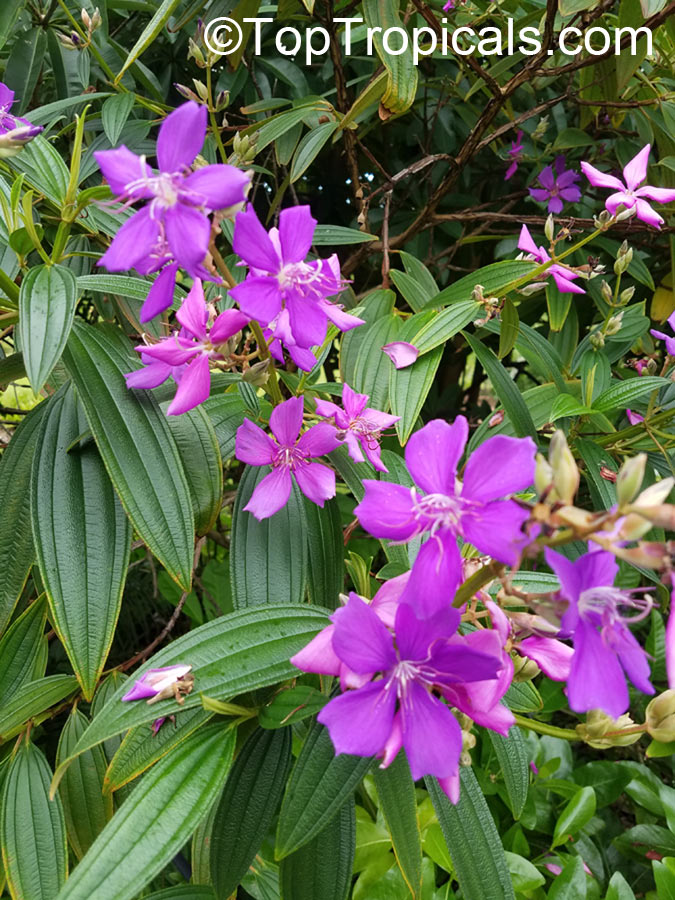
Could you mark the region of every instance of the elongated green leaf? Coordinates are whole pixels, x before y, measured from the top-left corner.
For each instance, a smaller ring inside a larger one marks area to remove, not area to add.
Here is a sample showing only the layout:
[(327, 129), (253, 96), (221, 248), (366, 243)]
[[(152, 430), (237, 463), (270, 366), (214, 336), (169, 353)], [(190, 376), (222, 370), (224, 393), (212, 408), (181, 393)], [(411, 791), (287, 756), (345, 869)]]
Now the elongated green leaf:
[(515, 306), (508, 296), (505, 300), (501, 315), (501, 321), (500, 338), (498, 354), (498, 358), (502, 359), (510, 353), (514, 346), (518, 337), (519, 325), (519, 316)]
[(24, 174), (28, 184), (43, 194), (55, 205), (61, 206), (65, 199), (69, 177), (69, 172), (57, 150), (43, 137), (38, 136), (25, 146), (20, 153), (8, 160), (8, 164), (16, 171)]
[(22, 684), (40, 677), (42, 673), (35, 674), (36, 665), (41, 655), (45, 641), (44, 629), (46, 618), (46, 600), (43, 596), (29, 606), (25, 611), (12, 625), (0, 642), (0, 682), (4, 701), (8, 700)]
[[(87, 291), (114, 294), (133, 300), (144, 301), (152, 285), (152, 280), (124, 275), (107, 274), (81, 275), (77, 280), (79, 292)], [(185, 292), (181, 287), (177, 287), (175, 296), (181, 298), (185, 296)]]
[[(398, 370), (388, 358), (389, 391), (392, 413), (401, 417), (395, 426), (401, 444), (405, 444), (412, 433), (434, 379), (443, 354), (443, 345), (436, 345), (434, 349), (419, 357), (413, 364)], [(430, 312), (413, 316), (400, 331), (398, 339), (414, 343), (415, 333), (419, 327), (415, 320), (422, 326), (420, 334), (424, 332), (425, 320), (431, 318)], [(435, 343), (433, 339), (426, 343)]]
[(134, 104), (135, 96), (133, 93), (121, 93), (108, 98), (103, 105), (101, 111), (102, 124), (106, 135), (112, 146), (116, 145)]
[(13, 759), (5, 779), (1, 805), (0, 838), (7, 879), (13, 897), (23, 900), (54, 900), (67, 875), (67, 855), (65, 823), (60, 799), (49, 800), (48, 795), (51, 772), (49, 765), (41, 750), (27, 742), (22, 742)]
[(179, 885), (161, 890), (153, 893), (147, 896), (146, 900), (215, 900), (215, 895), (213, 889), (209, 886), (203, 885), (191, 884), (189, 885)]
[(616, 474), (618, 470), (618, 465), (610, 453), (590, 440), (584, 440), (578, 439), (575, 444), (575, 448), (584, 463), (583, 471), (595, 509), (610, 509), (616, 502), (616, 489), (614, 484), (602, 477), (601, 472), (603, 466)]
[(612, 876), (609, 882), (607, 892), (605, 896), (605, 900), (635, 900), (635, 895), (630, 886), (623, 875), (617, 871)]
[(231, 772), (216, 810), (211, 833), (211, 855), (210, 869), (218, 900), (227, 900), (246, 873), (268, 832), (281, 799), (291, 759), (291, 728), (285, 728), (274, 731), (256, 730), (249, 738), (241, 751)]
[(322, 508), (305, 498), (305, 513), (307, 525), (308, 557), (308, 592), (311, 603), (335, 609), (338, 604), (338, 597), (344, 586), (344, 571), (343, 567), (344, 547), (339, 506), (335, 499), (328, 500)]
[(457, 302), (443, 310), (426, 324), (410, 338), (410, 342), (416, 346), (420, 354), (424, 354), (442, 344), (461, 331), (465, 326), (478, 317), (482, 308), (472, 300)]
[(436, 282), (428, 268), (415, 256), (404, 251), (400, 251), (399, 254), (405, 268), (406, 273), (413, 278), (421, 290), (426, 302), (434, 298), (439, 292)]
[[(59, 787), (59, 794), (63, 806), (68, 840), (76, 856), (81, 859), (113, 815), (112, 796), (103, 797), (102, 790), (106, 761), (103, 749), (98, 746), (81, 755), (67, 771)], [(74, 707), (61, 733), (57, 753), (57, 763), (67, 757), (88, 725), (87, 717)]]
[(521, 732), (518, 727), (513, 727), (506, 738), (491, 730), (487, 731), (502, 771), (514, 818), (519, 819), (527, 799), (529, 784), (529, 754)]
[(342, 226), (332, 225), (324, 225), (318, 224), (315, 230), (312, 243), (316, 246), (329, 246), (348, 245), (369, 242), (377, 239), (375, 235)]
[(395, 114), (403, 113), (411, 107), (415, 99), (418, 80), (418, 70), (414, 64), (412, 51), (409, 40), (404, 44), (400, 44), (404, 39), (399, 36), (393, 46), (386, 46), (382, 36), (384, 32), (390, 35), (405, 28), (399, 14), (399, 5), (397, 0), (364, 0), (362, 7), (365, 21), (368, 26), (380, 26), (373, 29), (374, 35), (373, 43), (378, 56), (388, 72), (387, 86), (381, 99), (381, 103), (384, 108)]
[(626, 381), (613, 384), (606, 390), (601, 393), (593, 403), (593, 409), (603, 413), (616, 409), (624, 409), (632, 404), (635, 400), (644, 395), (665, 386), (669, 383), (668, 379), (655, 376), (644, 376), (630, 379)]
[(513, 282), (534, 270), (535, 266), (534, 262), (523, 260), (509, 260), (493, 263), (465, 276), (443, 290), (435, 297), (426, 304), (428, 308), (440, 308), (464, 300), (470, 300), (474, 288), (478, 285), (482, 286), (485, 298), (493, 295), (499, 297), (505, 289)]
[(316, 722), (307, 737), (289, 778), (279, 818), (275, 852), (276, 859), (282, 859), (309, 842), (332, 820), (372, 764), (370, 759), (342, 754), (336, 757), (334, 747), (326, 729)]
[(286, 900), (345, 900), (349, 893), (356, 842), (355, 811), (354, 798), (350, 797), (337, 814), (311, 841), (281, 861), (279, 876), (282, 897)]
[[(108, 698), (104, 708), (97, 712), (90, 726), (80, 740), (71, 757), (130, 728), (152, 722), (157, 718), (201, 706), (201, 694), (220, 700), (227, 700), (241, 693), (280, 682), (297, 674), (297, 670), (289, 661), (328, 621), (326, 612), (316, 608), (286, 605), (277, 607), (241, 610), (214, 620), (178, 638), (151, 658), (133, 674), (138, 679), (149, 669), (183, 663), (192, 664), (196, 688), (186, 699), (181, 708), (172, 699), (153, 704), (120, 702), (128, 687), (124, 682)], [(64, 760), (59, 773), (68, 761)]]
[(25, 0), (6, 0), (0, 7), (0, 48), (2, 48), (12, 33), (15, 24), (19, 14), (24, 5)]
[(329, 121), (318, 126), (307, 133), (299, 143), (292, 163), (290, 177), (292, 183), (298, 180), (307, 169), (336, 130), (338, 125), (338, 121)]
[(378, 320), (384, 317), (391, 316), (394, 307), (395, 295), (393, 291), (378, 289), (368, 294), (358, 308), (359, 317), (363, 319), (366, 324), (353, 329), (343, 334), (340, 346), (340, 369), (343, 381), (352, 386), (354, 381), (359, 351), (372, 325)]
[(570, 309), (572, 302), (573, 295), (570, 293), (562, 293), (558, 288), (554, 280), (552, 278), (547, 281), (546, 288), (546, 298), (549, 316), (549, 321), (551, 330), (557, 332), (562, 329)]
[(112, 482), (132, 523), (145, 543), (184, 590), (189, 590), (191, 584), (194, 528), (191, 497), (178, 451), (165, 418), (153, 398), (146, 392), (128, 390), (123, 375), (134, 368), (134, 363), (119, 332), (110, 329), (96, 328), (76, 322), (64, 354), (64, 359), (84, 406), (89, 424)]
[[(524, 356), (532, 367), (542, 374), (544, 378), (555, 383), (561, 391), (565, 391), (565, 382), (562, 375), (564, 364), (554, 346), (539, 332), (520, 320), (515, 346), (518, 351)], [(501, 321), (493, 319), (482, 325), (486, 330), (499, 334), (501, 330)]]
[(306, 685), (297, 685), (290, 688), (279, 691), (270, 702), (259, 710), (258, 720), (261, 727), (269, 729), (277, 729), (315, 714), (328, 702), (328, 698), (318, 690)]
[(585, 900), (587, 895), (586, 884), (586, 878), (582, 857), (567, 857), (563, 872), (555, 878), (552, 886), (547, 895), (548, 900)]
[(235, 733), (218, 724), (199, 729), (148, 773), (116, 812), (77, 867), (58, 896), (58, 900), (90, 900), (94, 896), (99, 900), (131, 900), (171, 859), (181, 848), (217, 795), (231, 765), (235, 743)]
[(41, 28), (33, 28), (26, 30), (21, 30), (15, 35), (11, 45), (10, 54), (4, 69), (3, 79), (10, 88), (17, 93), (12, 115), (23, 115), (29, 107), (44, 61), (46, 50), (46, 30)]
[(0, 460), (0, 555), (0, 634), (4, 631), (23, 588), (35, 557), (31, 525), (30, 486), (32, 460), (40, 430), (42, 417), (49, 403), (41, 403), (22, 420)]
[(222, 465), (218, 442), (215, 431), (205, 411), (198, 407), (178, 416), (168, 417), (169, 426), (181, 458), (190, 490), (196, 530), (198, 535), (206, 534), (214, 525), (221, 507), (223, 486)]
[(241, 396), (238, 392), (232, 394), (216, 395), (208, 398), (202, 406), (212, 423), (218, 442), (222, 460), (226, 461), (233, 456), (235, 447), (236, 431), (245, 418), (245, 406)]
[(35, 452), (32, 480), (32, 515), (34, 539), (40, 570), (48, 595), (53, 625), (66, 650), (87, 699), (91, 699), (109, 651), (119, 613), (131, 545), (131, 528), (111, 484), (95, 445), (91, 443), (68, 449), (88, 428), (84, 412), (70, 383), (55, 395), (45, 416), (39, 445)]
[(18, 689), (10, 701), (3, 705), (0, 715), (0, 740), (4, 741), (16, 735), (30, 719), (37, 717), (77, 689), (77, 681), (74, 676), (64, 675), (54, 675), (25, 683)]
[(118, 84), (125, 73), (148, 48), (158, 36), (167, 23), (170, 17), (179, 4), (181, 0), (163, 0), (148, 24), (141, 33), (136, 42), (128, 54), (124, 63), (115, 80)]
[(596, 798), (594, 790), (590, 785), (579, 789), (566, 805), (560, 814), (556, 823), (551, 847), (554, 848), (567, 841), (570, 835), (575, 835), (592, 817), (595, 813), (596, 807)]
[(212, 713), (200, 708), (178, 712), (175, 723), (168, 721), (155, 733), (153, 727), (146, 724), (131, 729), (124, 737), (108, 767), (103, 782), (103, 791), (107, 794), (116, 791), (140, 775), (204, 724), (212, 717)]
[(27, 374), (33, 391), (38, 394), (61, 355), (65, 346), (72, 326), (77, 298), (77, 281), (71, 270), (59, 265), (32, 267), (22, 282), (19, 299), (21, 345)]
[(256, 150), (259, 154), (263, 149), (299, 124), (307, 116), (317, 112), (321, 107), (313, 103), (296, 107), (290, 110), (275, 114), (267, 118), (261, 126), (256, 125), (244, 130), (244, 134), (256, 133)]
[(460, 767), (460, 801), (455, 807), (443, 792), (435, 778), (427, 777), (425, 781), (455, 869), (455, 873), (463, 893), (468, 898), (489, 897), (493, 900), (513, 900), (514, 893), (501, 841), (491, 814), (472, 770), (467, 767)]
[(307, 524), (302, 496), (295, 484), (288, 502), (278, 513), (260, 522), (249, 512), (244, 510), (255, 488), (268, 473), (268, 467), (247, 467), (240, 482), (233, 512), (230, 561), (234, 608), (295, 602), (303, 602), (307, 580)]
[(479, 360), (491, 382), (496, 393), (512, 423), (518, 437), (532, 436), (536, 441), (537, 435), (535, 426), (527, 406), (520, 392), (504, 367), (492, 351), (473, 335), (463, 332), (464, 336)]
[(398, 340), (401, 327), (401, 320), (392, 314), (379, 319), (369, 326), (364, 326), (353, 367), (352, 380), (348, 382), (353, 389), (370, 397), (369, 404), (374, 408), (386, 411), (389, 407), (390, 377), (391, 361), (381, 348), (392, 341)]
[(420, 895), (422, 883), (422, 847), (414, 784), (405, 752), (401, 751), (391, 765), (386, 769), (375, 768), (373, 772), (381, 809), (391, 836), (394, 852), (400, 869), (412, 896), (416, 900)]

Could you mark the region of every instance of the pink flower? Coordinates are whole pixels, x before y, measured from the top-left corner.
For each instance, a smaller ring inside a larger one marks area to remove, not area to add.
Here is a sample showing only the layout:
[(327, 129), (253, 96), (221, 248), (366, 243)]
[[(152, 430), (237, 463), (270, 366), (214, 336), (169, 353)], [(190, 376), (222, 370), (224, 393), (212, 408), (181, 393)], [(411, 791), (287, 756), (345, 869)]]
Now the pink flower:
[(675, 201), (675, 189), (658, 188), (647, 185), (639, 187), (646, 179), (650, 145), (648, 144), (623, 168), (624, 183), (615, 176), (599, 171), (588, 163), (581, 162), (582, 170), (592, 185), (615, 191), (606, 200), (605, 207), (614, 216), (620, 206), (630, 209), (635, 207), (637, 218), (659, 229), (664, 220), (645, 200), (651, 200), (663, 204)]
[(565, 155), (560, 155), (555, 158), (553, 166), (547, 166), (536, 176), (541, 188), (529, 188), (530, 195), (538, 202), (548, 202), (547, 211), (556, 215), (562, 211), (564, 202), (578, 202), (581, 198), (581, 191), (574, 183), (580, 180), (580, 176), (571, 169), (565, 170)]
[(386, 353), (392, 361), (397, 369), (404, 368), (412, 364), (417, 360), (419, 353), (418, 349), (412, 344), (404, 341), (392, 342), (382, 347), (382, 351)]
[(626, 411), (626, 415), (628, 420), (631, 425), (635, 425), (640, 423), (644, 421), (644, 416), (638, 413), (634, 412), (627, 408)]
[[(574, 279), (579, 277), (577, 273), (559, 264), (553, 264), (542, 277), (552, 276), (561, 293), (571, 293), (584, 294), (585, 292), (582, 288), (574, 283)], [(529, 254), (540, 263), (548, 262), (551, 258), (543, 246), (537, 247), (529, 232), (526, 225), (523, 224), (518, 244), (518, 248)]]
[(517, 171), (523, 147), (522, 142), (523, 131), (519, 130), (517, 133), (516, 140), (512, 142), (511, 148), (508, 152), (508, 154), (511, 158), (511, 163), (507, 169), (504, 178), (505, 181), (510, 179), (515, 173)]
[(174, 686), (180, 683), (191, 670), (191, 665), (178, 664), (172, 666), (150, 669), (139, 679), (135, 681), (133, 686), (122, 696), (122, 701), (130, 701), (144, 699), (152, 702), (172, 695)]
[(673, 335), (669, 335), (663, 332), (656, 330), (650, 330), (651, 335), (661, 340), (664, 340), (666, 345), (666, 350), (669, 356), (675, 356), (675, 312), (673, 312), (667, 321), (673, 332)]

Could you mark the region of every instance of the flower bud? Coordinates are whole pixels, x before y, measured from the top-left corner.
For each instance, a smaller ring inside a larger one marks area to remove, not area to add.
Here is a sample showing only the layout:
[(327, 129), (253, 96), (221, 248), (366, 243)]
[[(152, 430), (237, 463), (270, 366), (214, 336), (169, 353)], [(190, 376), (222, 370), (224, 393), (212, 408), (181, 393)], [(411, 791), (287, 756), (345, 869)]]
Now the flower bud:
[(226, 90), (223, 90), (218, 92), (215, 99), (215, 110), (217, 113), (221, 112), (226, 109), (229, 103), (230, 92)]
[(526, 297), (540, 291), (546, 287), (546, 282), (535, 282), (524, 286), (518, 289), (518, 293)]
[(616, 334), (620, 331), (623, 317), (624, 313), (622, 311), (615, 315), (610, 318), (605, 329), (605, 335), (612, 336)]
[(619, 719), (615, 720), (600, 710), (592, 710), (587, 714), (586, 722), (576, 726), (576, 732), (584, 742), (597, 749), (604, 749), (614, 746), (627, 746), (636, 742), (641, 737), (640, 733), (621, 735), (612, 734), (607, 736), (609, 732), (615, 732), (629, 728), (635, 724), (628, 714), (622, 715)]
[(630, 503), (635, 499), (642, 484), (644, 477), (647, 459), (646, 453), (641, 453), (636, 456), (625, 461), (622, 465), (617, 476), (616, 484), (617, 500), (620, 507)]
[(542, 138), (545, 134), (548, 128), (549, 116), (543, 116), (539, 121), (535, 129), (532, 134), (532, 140), (538, 140)]
[(188, 87), (178, 83), (174, 83), (174, 86), (178, 93), (187, 100), (195, 102), (199, 102), (198, 96)]
[(197, 43), (191, 38), (188, 39), (188, 53), (187, 60), (194, 59), (195, 63), (201, 68), (206, 68), (206, 62), (203, 54)]
[(619, 301), (620, 305), (624, 305), (628, 304), (634, 295), (635, 291), (635, 287), (631, 286), (621, 291), (619, 297)]
[(43, 127), (34, 125), (22, 125), (0, 135), (0, 158), (8, 158), (14, 156), (19, 153), (21, 149), (43, 131)]
[(603, 348), (605, 344), (605, 336), (601, 331), (597, 330), (589, 335), (589, 342), (593, 348), (597, 350)]
[(624, 221), (629, 218), (631, 218), (636, 214), (637, 210), (637, 205), (627, 209), (622, 209), (615, 217), (617, 222)]
[(675, 478), (669, 476), (656, 483), (651, 485), (639, 494), (635, 502), (635, 506), (643, 507), (656, 506), (664, 502), (675, 485)]
[(81, 20), (83, 24), (88, 31), (92, 31), (92, 21), (86, 9), (82, 7), (81, 12)]
[(589, 532), (594, 530), (594, 525), (596, 521), (596, 517), (593, 512), (581, 509), (571, 505), (567, 505), (559, 509), (555, 513), (555, 517), (559, 523), (571, 526), (577, 530), (583, 532)]
[(613, 295), (612, 294), (612, 290), (609, 284), (604, 280), (603, 280), (601, 284), (601, 293), (602, 297), (607, 303), (611, 303)]
[(98, 7), (96, 7), (93, 14), (91, 18), (91, 30), (93, 31), (97, 29), (101, 26), (102, 22), (102, 18)]
[(544, 228), (544, 232), (547, 239), (551, 242), (553, 241), (555, 232), (555, 226), (553, 214), (549, 214), (546, 220)]
[(242, 377), (244, 381), (256, 387), (264, 387), (269, 378), (269, 373), (270, 359), (268, 358), (254, 364), (243, 372)]
[(668, 547), (665, 543), (659, 542), (642, 542), (636, 547), (630, 548), (612, 547), (615, 556), (628, 562), (635, 566), (640, 566), (657, 570), (664, 568), (670, 562), (670, 556)]
[(550, 489), (553, 483), (553, 471), (549, 463), (541, 453), (537, 453), (536, 460), (534, 480), (534, 484), (537, 491), (538, 496), (541, 497)]
[(578, 489), (580, 480), (580, 475), (577, 465), (569, 448), (564, 433), (558, 429), (551, 438), (549, 449), (549, 461), (553, 474), (553, 484), (561, 501), (566, 504), (571, 504)]
[(652, 526), (662, 528), (668, 531), (675, 530), (675, 506), (671, 504), (663, 504), (659, 506), (641, 507), (643, 506), (633, 505), (628, 508), (630, 512), (636, 513), (650, 522)]
[(71, 37), (60, 32), (55, 32), (57, 39), (64, 49), (69, 50), (76, 50), (77, 48), (76, 42), (73, 41)]
[(617, 259), (623, 258), (629, 255), (632, 261), (633, 249), (629, 247), (628, 243), (625, 239), (620, 246), (617, 252)]
[(199, 98), (202, 103), (206, 103), (208, 100), (208, 90), (205, 84), (200, 81), (196, 79), (193, 79), (193, 84), (195, 88), (197, 94)]
[(611, 214), (605, 209), (598, 215), (594, 217), (594, 223), (597, 228), (604, 230), (607, 228), (612, 220)]
[(645, 721), (649, 735), (655, 740), (665, 743), (675, 741), (675, 690), (670, 689), (650, 701), (646, 709)]
[(539, 666), (532, 660), (514, 653), (512, 656), (514, 667), (513, 682), (519, 682), (530, 681), (537, 676), (540, 672)]

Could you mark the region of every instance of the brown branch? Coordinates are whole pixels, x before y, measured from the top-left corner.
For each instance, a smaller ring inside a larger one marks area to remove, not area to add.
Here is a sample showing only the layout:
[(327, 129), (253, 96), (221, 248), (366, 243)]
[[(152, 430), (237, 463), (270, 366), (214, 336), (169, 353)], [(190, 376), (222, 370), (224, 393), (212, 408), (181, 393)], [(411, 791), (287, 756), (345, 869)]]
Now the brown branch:
[[(509, 214), (500, 212), (480, 211), (464, 211), (451, 213), (435, 214), (428, 223), (429, 226), (451, 221), (469, 222), (474, 221), (480, 222), (485, 221), (500, 222), (517, 225), (523, 224), (544, 226), (547, 216), (533, 215)], [(634, 218), (623, 222), (616, 223), (612, 226), (612, 230), (621, 230), (627, 232), (645, 232), (653, 234), (653, 227)], [(593, 219), (571, 217), (567, 218), (556, 219), (557, 224), (572, 227), (587, 229), (595, 227)], [(666, 226), (661, 229), (661, 233), (675, 232), (675, 226)]]

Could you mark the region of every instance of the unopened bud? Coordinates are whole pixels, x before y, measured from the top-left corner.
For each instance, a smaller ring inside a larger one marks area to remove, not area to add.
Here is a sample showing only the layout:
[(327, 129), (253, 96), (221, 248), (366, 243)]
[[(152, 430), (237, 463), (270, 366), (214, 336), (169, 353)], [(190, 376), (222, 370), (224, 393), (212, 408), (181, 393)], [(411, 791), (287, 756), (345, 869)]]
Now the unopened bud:
[(613, 547), (613, 551), (616, 556), (635, 566), (640, 566), (657, 570), (663, 569), (670, 561), (670, 555), (668, 547), (665, 543), (659, 542), (641, 542), (635, 547), (629, 548)]
[(641, 453), (636, 456), (625, 461), (622, 465), (617, 476), (616, 484), (617, 500), (620, 508), (630, 503), (634, 500), (638, 493), (642, 484), (644, 477), (647, 459), (646, 453)]
[(81, 20), (83, 24), (88, 31), (92, 31), (91, 30), (92, 21), (86, 9), (82, 8), (81, 11)]
[(621, 328), (624, 313), (622, 311), (611, 317), (608, 322), (605, 329), (605, 335), (612, 336), (619, 332)]
[(549, 447), (549, 461), (553, 474), (553, 484), (562, 503), (571, 504), (578, 489), (580, 480), (579, 469), (569, 448), (564, 433), (558, 429), (552, 436)]
[(256, 387), (264, 387), (269, 378), (269, 373), (270, 359), (268, 358), (254, 364), (243, 372), (242, 377), (244, 381)]
[(630, 254), (630, 258), (632, 259), (632, 248), (629, 247), (628, 243), (625, 239), (620, 246), (617, 252), (617, 259), (625, 257)]
[(513, 682), (519, 682), (530, 681), (537, 676), (540, 672), (538, 665), (532, 660), (514, 653), (513, 658), (514, 671), (513, 676)]
[(471, 299), (478, 303), (483, 303), (484, 299), (484, 288), (481, 284), (476, 284), (473, 289), (471, 295)]
[(631, 286), (620, 292), (619, 298), (619, 303), (626, 306), (635, 294), (635, 286)]
[(597, 330), (589, 335), (589, 342), (593, 348), (597, 350), (603, 348), (605, 344), (605, 336), (601, 331)]
[(178, 83), (173, 83), (176, 90), (181, 96), (190, 101), (199, 102), (199, 97), (188, 87)]
[(548, 124), (549, 120), (548, 116), (543, 116), (539, 121), (536, 127), (531, 136), (533, 140), (537, 140), (542, 138), (545, 134), (548, 128)]
[(538, 453), (536, 456), (536, 463), (535, 468), (534, 483), (538, 496), (543, 496), (547, 490), (549, 490), (553, 483), (553, 471), (551, 466), (542, 454)]
[(195, 88), (197, 94), (200, 100), (204, 103), (206, 103), (208, 99), (208, 90), (205, 84), (200, 81), (196, 79), (193, 79), (193, 84)]
[(34, 125), (22, 125), (0, 135), (0, 158), (8, 158), (16, 155), (26, 144), (32, 140), (43, 131), (43, 127)]
[(206, 68), (206, 62), (202, 51), (196, 42), (191, 38), (188, 39), (188, 60), (193, 59), (200, 68)]
[(94, 11), (94, 12), (91, 18), (91, 30), (93, 31), (97, 29), (101, 26), (102, 22), (102, 18), (98, 6)]
[(668, 531), (675, 530), (675, 506), (668, 504), (662, 504), (659, 506), (643, 507), (635, 504), (628, 507), (629, 511), (639, 515), (650, 522), (652, 526), (662, 528)]
[(604, 230), (607, 228), (612, 220), (611, 214), (605, 209), (601, 213), (594, 217), (594, 223), (597, 228)]
[(546, 287), (546, 282), (535, 282), (524, 286), (517, 290), (522, 296), (529, 296), (535, 293), (540, 291)]
[(628, 208), (622, 210), (616, 214), (616, 222), (624, 221), (628, 219), (633, 217), (637, 212), (637, 204), (632, 207)]
[(639, 494), (635, 502), (635, 506), (646, 507), (659, 505), (665, 501), (675, 485), (675, 478), (669, 476), (656, 483), (651, 485)]
[[(55, 32), (57, 39), (64, 49), (71, 50), (77, 50), (78, 48), (76, 44), (71, 37), (60, 32)], [(79, 43), (79, 37), (78, 40)]]
[(555, 518), (561, 523), (570, 526), (581, 532), (589, 532), (594, 530), (594, 526), (596, 522), (596, 517), (594, 513), (590, 511), (581, 509), (571, 505), (567, 505), (555, 511)]
[(601, 284), (601, 294), (606, 303), (611, 303), (613, 295), (612, 290), (609, 284), (604, 280), (603, 280)]
[(547, 239), (552, 242), (554, 237), (555, 231), (555, 226), (553, 214), (549, 214), (546, 220), (544, 228), (544, 232)]
[(230, 92), (226, 90), (218, 92), (215, 99), (215, 109), (217, 113), (222, 111), (227, 108), (228, 104), (229, 104)]
[(641, 737), (641, 733), (636, 733), (621, 735), (608, 733), (620, 731), (630, 728), (635, 724), (628, 714), (622, 715), (619, 719), (615, 720), (600, 710), (592, 710), (587, 715), (586, 722), (576, 726), (576, 731), (584, 742), (597, 749), (604, 749), (614, 746), (627, 746), (636, 742)]
[(655, 740), (665, 743), (675, 741), (675, 690), (671, 689), (652, 699), (646, 708), (645, 721), (649, 735)]

